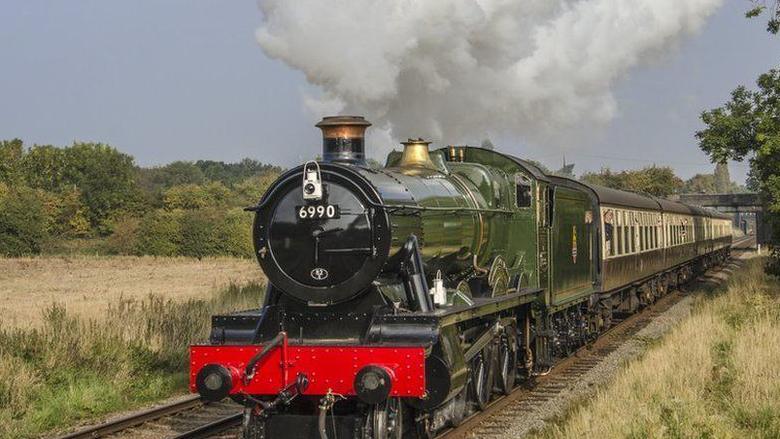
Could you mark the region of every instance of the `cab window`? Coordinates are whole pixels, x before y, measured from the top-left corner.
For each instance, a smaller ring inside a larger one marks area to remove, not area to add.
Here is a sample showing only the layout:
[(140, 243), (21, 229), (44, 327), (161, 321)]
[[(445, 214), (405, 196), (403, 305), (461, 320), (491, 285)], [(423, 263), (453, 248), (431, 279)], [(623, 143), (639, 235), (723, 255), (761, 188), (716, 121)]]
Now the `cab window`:
[(532, 199), (532, 189), (531, 180), (527, 177), (521, 174), (515, 174), (516, 196), (516, 207), (520, 208), (524, 208), (531, 207)]

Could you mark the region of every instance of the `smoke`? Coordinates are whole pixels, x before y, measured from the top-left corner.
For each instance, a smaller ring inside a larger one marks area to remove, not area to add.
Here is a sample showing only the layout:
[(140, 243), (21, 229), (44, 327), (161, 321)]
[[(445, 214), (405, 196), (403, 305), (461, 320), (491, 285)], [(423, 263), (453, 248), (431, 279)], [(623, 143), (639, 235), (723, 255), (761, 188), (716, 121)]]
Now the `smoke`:
[(362, 114), (394, 138), (424, 136), (440, 143), (478, 140), (488, 135), (510, 135), (541, 144), (557, 142), (612, 120), (618, 110), (611, 88), (629, 69), (666, 52), (685, 36), (697, 32), (723, 0), (422, 0), (259, 0), (264, 22), (256, 33), (263, 51), (305, 74), (308, 81), (322, 89), (321, 95), (305, 97), (307, 106), (318, 116), (336, 112)]

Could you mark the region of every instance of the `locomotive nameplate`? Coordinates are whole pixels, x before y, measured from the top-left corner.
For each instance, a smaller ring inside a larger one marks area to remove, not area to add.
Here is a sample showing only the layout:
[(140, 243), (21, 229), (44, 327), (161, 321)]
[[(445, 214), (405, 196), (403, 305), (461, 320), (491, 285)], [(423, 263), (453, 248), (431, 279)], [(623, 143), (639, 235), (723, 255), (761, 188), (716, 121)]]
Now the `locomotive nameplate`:
[(311, 204), (303, 206), (295, 206), (295, 212), (296, 216), (299, 221), (334, 219), (340, 218), (340, 209), (338, 205), (332, 204)]

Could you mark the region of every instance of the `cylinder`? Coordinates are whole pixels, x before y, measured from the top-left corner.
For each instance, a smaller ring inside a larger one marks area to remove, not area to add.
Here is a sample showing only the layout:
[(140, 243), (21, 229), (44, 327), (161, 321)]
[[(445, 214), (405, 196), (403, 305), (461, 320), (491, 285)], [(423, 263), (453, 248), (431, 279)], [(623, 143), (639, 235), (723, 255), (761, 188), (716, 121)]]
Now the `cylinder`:
[(365, 165), (365, 131), (372, 124), (360, 116), (329, 116), (324, 118), (315, 126), (322, 130), (323, 140), (322, 160), (325, 162), (335, 162)]

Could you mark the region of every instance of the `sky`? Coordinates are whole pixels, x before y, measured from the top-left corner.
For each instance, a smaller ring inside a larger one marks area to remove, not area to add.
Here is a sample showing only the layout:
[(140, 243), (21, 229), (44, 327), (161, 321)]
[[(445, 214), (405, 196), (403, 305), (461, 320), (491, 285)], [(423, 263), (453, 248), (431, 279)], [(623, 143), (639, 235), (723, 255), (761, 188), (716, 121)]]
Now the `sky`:
[[(105, 142), (135, 157), (138, 165), (160, 165), (176, 160), (210, 159), (234, 162), (246, 157), (287, 167), (314, 156), (320, 150), (320, 134), (313, 125), (324, 114), (313, 114), (304, 104), (304, 94), (316, 93), (302, 73), (264, 55), (254, 36), (263, 19), (255, 0), (159, 0), (109, 1), (3, 0), (0, 4), (0, 131), (0, 139), (21, 138), (28, 144), (68, 145), (75, 141)], [(744, 19), (749, 0), (727, 0), (699, 34), (685, 39), (673, 50), (630, 71), (614, 88), (619, 114), (608, 124), (591, 128), (567, 146), (534, 145), (516, 138), (496, 136), (491, 139), (499, 150), (535, 160), (558, 169), (565, 155), (578, 174), (607, 167), (617, 170), (653, 165), (671, 165), (683, 179), (714, 168), (697, 146), (693, 133), (702, 128), (699, 113), (727, 101), (731, 90), (739, 84), (752, 86), (758, 75), (777, 65), (780, 36), (772, 37), (764, 31), (764, 22)], [(731, 163), (731, 178), (742, 183), (748, 170), (746, 163)], [(478, 142), (482, 133), (464, 142)]]

